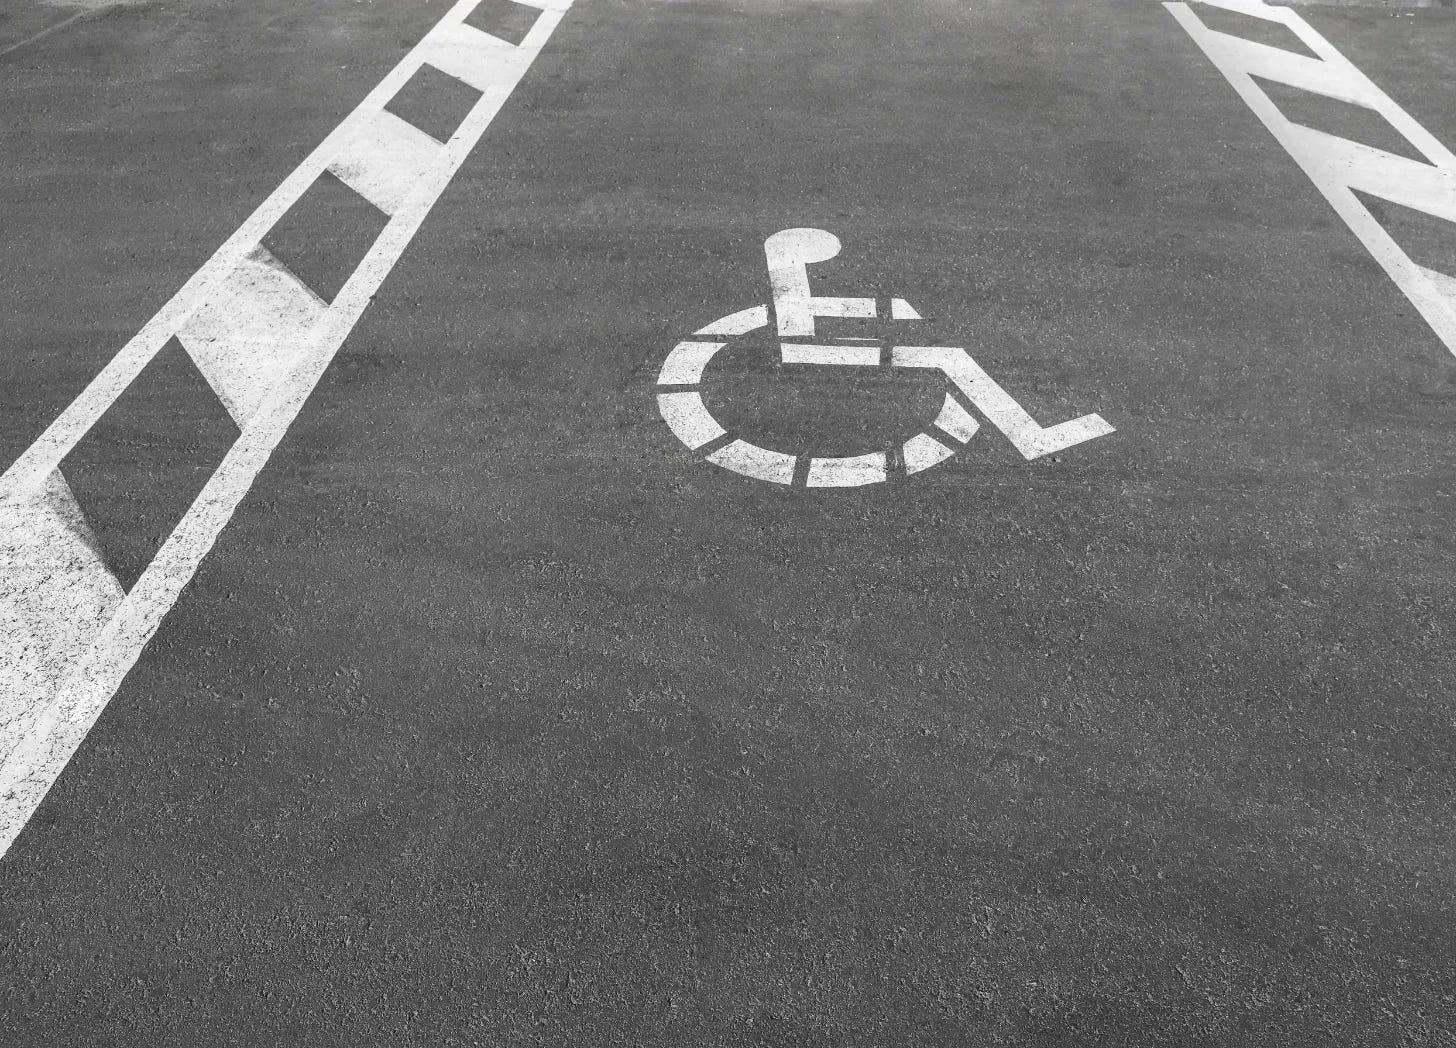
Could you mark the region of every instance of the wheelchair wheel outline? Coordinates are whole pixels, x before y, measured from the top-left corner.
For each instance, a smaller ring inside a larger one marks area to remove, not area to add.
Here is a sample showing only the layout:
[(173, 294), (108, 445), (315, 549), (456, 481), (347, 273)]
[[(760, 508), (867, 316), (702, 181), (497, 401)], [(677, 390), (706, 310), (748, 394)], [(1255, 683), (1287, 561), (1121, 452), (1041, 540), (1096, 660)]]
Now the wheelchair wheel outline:
[[(659, 413), (679, 440), (692, 451), (717, 444), (704, 460), (744, 476), (786, 486), (792, 485), (800, 459), (808, 458), (806, 487), (856, 488), (889, 481), (889, 456), (884, 450), (853, 456), (794, 455), (762, 447), (732, 435), (713, 416), (702, 399), (700, 385), (707, 366), (733, 339), (769, 326), (769, 306), (759, 305), (733, 312), (694, 332), (692, 337), (676, 344), (664, 362), (657, 378)], [(907, 476), (922, 472), (951, 458), (979, 429), (979, 423), (959, 401), (947, 392), (940, 412), (933, 424), (939, 435), (925, 429), (901, 444), (901, 459)], [(880, 348), (866, 346), (878, 355)]]

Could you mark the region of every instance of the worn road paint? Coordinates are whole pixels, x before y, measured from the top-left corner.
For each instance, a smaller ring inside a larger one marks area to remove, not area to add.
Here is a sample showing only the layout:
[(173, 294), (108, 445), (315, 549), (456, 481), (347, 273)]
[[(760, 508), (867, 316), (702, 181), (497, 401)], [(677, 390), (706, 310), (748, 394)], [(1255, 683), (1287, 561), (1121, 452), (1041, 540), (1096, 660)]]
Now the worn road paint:
[(878, 366), (881, 362), (881, 348), (874, 345), (845, 345), (841, 346), (781, 343), (781, 359), (784, 364), (797, 364), (831, 366)]
[(46, 0), (46, 6), (71, 11), (69, 15), (60, 16), (59, 20), (26, 37), (0, 48), (0, 58), (45, 40), (79, 22), (97, 17), (120, 8), (140, 6), (150, 0)]
[(932, 425), (961, 444), (967, 443), (979, 430), (979, 422), (952, 396), (947, 393), (940, 412)]
[[(7, 850), (125, 677), (231, 516), (345, 339), (443, 191), (556, 27), (573, 0), (520, 0), (541, 13), (518, 47), (463, 24), (480, 0), (460, 0), (258, 209), (0, 478), (0, 854)], [(95, 540), (58, 467), (64, 458), (173, 336), (177, 337), (241, 428), (240, 436), (130, 592), (125, 592), (97, 555)], [(330, 171), (390, 216), (388, 223), (331, 303), (324, 302), (260, 246), (270, 229), (326, 170)], [(383, 109), (426, 61), (483, 92), (449, 141), (441, 145)]]
[(742, 439), (734, 442), (707, 456), (708, 461), (748, 477), (785, 485), (791, 485), (797, 457), (756, 446)]
[(813, 458), (810, 463), (806, 483), (807, 487), (856, 487), (882, 482), (887, 479), (887, 456), (883, 453), (872, 453), (858, 456)]
[(4, 57), (31, 45), (40, 42), (78, 22), (94, 16), (94, 13), (88, 10), (80, 10), (22, 39), (0, 49), (0, 59)]
[(921, 433), (906, 441), (901, 449), (906, 475), (912, 475), (925, 470), (944, 461), (953, 455), (954, 451), (928, 434)]
[(781, 231), (769, 237), (764, 246), (779, 335), (784, 338), (815, 335), (815, 317), (847, 317), (870, 318), (876, 316), (876, 302), (872, 298), (814, 297), (809, 290), (808, 265), (834, 259), (842, 249), (839, 239), (828, 231), (810, 228), (795, 228)]
[(702, 400), (699, 392), (687, 392), (660, 394), (658, 400), (660, 413), (671, 429), (686, 446), (695, 450), (725, 435), (726, 431), (711, 414)]
[[(1114, 432), (1113, 427), (1095, 413), (1050, 427), (1041, 427), (1024, 408), (980, 367), (965, 349), (957, 347), (896, 346), (892, 352), (892, 363), (901, 367), (938, 369), (1004, 434), (1027, 460), (1035, 459)], [(965, 421), (946, 418), (958, 405), (949, 398), (936, 425), (957, 436), (954, 426), (965, 430)]]
[[(1200, 4), (1244, 14), (1288, 27), (1317, 59), (1210, 29), (1186, 2), (1163, 4), (1296, 162), (1450, 350), (1456, 355), (1456, 276), (1416, 264), (1357, 197), (1357, 190), (1447, 221), (1456, 221), (1456, 157), (1290, 8), (1267, 5), (1260, 0), (1196, 0)], [(1253, 78), (1261, 78), (1364, 107), (1382, 115), (1429, 163), (1421, 163), (1291, 122)]]
[[(893, 346), (888, 362), (891, 366), (937, 369), (1006, 436), (1026, 459), (1035, 459), (1115, 431), (1095, 413), (1044, 429), (963, 348)], [(815, 337), (818, 317), (877, 317), (876, 299), (815, 296), (811, 293), (808, 266), (837, 257), (842, 245), (835, 235), (820, 229), (794, 228), (771, 235), (763, 245), (780, 337)], [(678, 439), (692, 451), (718, 444), (729, 433), (711, 413), (698, 390), (672, 388), (699, 384), (708, 365), (729, 343), (691, 338), (675, 345), (658, 374), (659, 412)], [(889, 480), (890, 458), (883, 451), (844, 457), (809, 457), (805, 488), (859, 488)], [(799, 458), (736, 439), (706, 454), (709, 462), (748, 477), (791, 486)], [(841, 339), (839, 345), (780, 342), (781, 362), (786, 365), (845, 366), (881, 366), (887, 363), (878, 340), (857, 337)], [(922, 432), (901, 445), (905, 475), (917, 474), (951, 458), (956, 450), (929, 432)], [(977, 419), (949, 393), (932, 427), (957, 445), (966, 444), (980, 428)], [(758, 306), (733, 313), (695, 332), (695, 336), (737, 337), (768, 326), (769, 307)], [(922, 320), (905, 299), (893, 298), (890, 305), (891, 320)]]
[(661, 372), (658, 380), (660, 385), (691, 385), (699, 382), (707, 363), (728, 343), (687, 341), (678, 344), (675, 348)]

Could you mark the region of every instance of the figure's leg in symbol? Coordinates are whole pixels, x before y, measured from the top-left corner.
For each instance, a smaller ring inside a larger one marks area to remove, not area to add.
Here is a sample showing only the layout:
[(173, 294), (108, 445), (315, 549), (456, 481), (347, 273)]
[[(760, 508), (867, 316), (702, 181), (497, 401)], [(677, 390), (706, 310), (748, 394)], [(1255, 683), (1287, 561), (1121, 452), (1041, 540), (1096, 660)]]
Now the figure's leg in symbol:
[(1114, 428), (1097, 414), (1091, 414), (1050, 427), (1041, 427), (1022, 406), (979, 366), (963, 348), (898, 346), (892, 350), (892, 363), (905, 367), (941, 369), (965, 395), (1013, 444), (1027, 460), (1035, 459), (1113, 432)]

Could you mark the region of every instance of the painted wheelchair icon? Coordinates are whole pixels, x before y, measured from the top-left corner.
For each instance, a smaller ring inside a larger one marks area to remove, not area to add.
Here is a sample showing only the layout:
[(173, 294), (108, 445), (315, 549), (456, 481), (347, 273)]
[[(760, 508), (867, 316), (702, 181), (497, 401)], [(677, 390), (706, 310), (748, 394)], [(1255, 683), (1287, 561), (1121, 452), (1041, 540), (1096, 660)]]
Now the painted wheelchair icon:
[[(689, 450), (711, 449), (705, 460), (745, 476), (781, 485), (792, 485), (802, 457), (766, 448), (730, 436), (705, 405), (699, 387), (708, 364), (734, 339), (768, 326), (770, 318), (768, 306), (759, 305), (730, 314), (702, 328), (673, 348), (658, 375), (658, 404), (662, 417)], [(774, 233), (764, 243), (783, 365), (881, 366), (885, 361), (879, 339), (816, 340), (816, 318), (875, 318), (878, 314), (875, 298), (813, 296), (809, 288), (808, 266), (837, 257), (840, 239), (823, 229), (797, 228)], [(940, 370), (959, 394), (1001, 431), (1028, 461), (1114, 432), (1099, 415), (1091, 414), (1050, 427), (1042, 427), (960, 347), (895, 345), (889, 349), (889, 366)], [(951, 458), (979, 429), (979, 421), (953, 392), (948, 392), (932, 428), (903, 442), (900, 458), (906, 475), (918, 474)], [(890, 457), (884, 450), (846, 457), (807, 456), (807, 487), (856, 487), (887, 481), (890, 475)], [(891, 320), (917, 321), (921, 317), (903, 298), (894, 298), (890, 306)]]

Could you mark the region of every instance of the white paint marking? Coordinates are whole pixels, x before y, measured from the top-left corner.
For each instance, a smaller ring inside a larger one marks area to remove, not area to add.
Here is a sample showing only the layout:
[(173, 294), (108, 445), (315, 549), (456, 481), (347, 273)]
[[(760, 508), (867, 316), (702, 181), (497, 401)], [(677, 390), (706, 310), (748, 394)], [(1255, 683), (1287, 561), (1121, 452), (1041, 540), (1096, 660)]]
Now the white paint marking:
[(401, 211), (412, 189), (430, 174), (431, 169), (445, 161), (444, 147), (431, 136), (387, 110), (379, 110), (366, 121), (361, 120), (330, 163), (329, 170), (386, 214), (391, 216)]
[[(86, 735), (236, 509), (333, 357), (449, 182), (502, 106), (526, 67), (557, 26), (571, 0), (523, 0), (544, 10), (517, 50), (490, 45), (469, 57), (453, 46), (470, 37), (454, 31), (479, 0), (460, 0), (321, 145), (303, 162), (0, 478), (0, 553), (13, 568), (0, 573), (0, 661), (8, 694), (34, 694), (24, 716), (5, 724), (0, 747), (0, 853), (7, 849)], [(229, 328), (235, 318), (206, 318), (205, 310), (233, 297), (245, 303), (271, 298), (247, 278), (263, 237), (325, 170), (350, 153), (377, 115), (431, 53), (441, 55), (440, 39), (451, 41), (456, 57), (487, 89), (444, 148), (441, 163), (425, 166), (413, 188), (394, 187), (392, 218), (332, 302), (309, 328), (292, 332), (298, 349), (253, 369), (235, 357), (249, 337)], [(130, 592), (118, 600), (114, 580), (98, 575), (99, 564), (82, 529), (67, 525), (69, 495), (57, 488), (57, 466), (173, 335), (186, 331), (211, 383), (229, 391), (230, 409), (247, 420), (235, 444)]]
[(1210, 30), (1208, 44), (1227, 61), (1243, 68), (1247, 73), (1357, 105), (1368, 105), (1372, 98), (1365, 85), (1344, 75), (1343, 70), (1327, 62), (1265, 44)]
[(424, 61), (484, 93), (515, 84), (534, 55), (529, 50), (516, 48), (505, 41), (461, 22), (452, 22), (427, 37)]
[(1456, 170), (1437, 167), (1296, 124), (1288, 127), (1289, 143), (1322, 175), (1334, 181), (1342, 181), (1351, 189), (1368, 193), (1447, 221), (1456, 221)]
[[(811, 300), (810, 309), (814, 318), (873, 318), (877, 316), (877, 308), (875, 300), (871, 298), (816, 296)], [(812, 335), (816, 332), (811, 331), (806, 334)]]
[(1205, 0), (1210, 6), (1269, 20), (1276, 20), (1269, 17), (1263, 4), (1262, 0)]
[(707, 365), (718, 352), (725, 347), (726, 343), (687, 341), (678, 344), (669, 355), (658, 376), (658, 385), (689, 385), (698, 383)]
[(859, 366), (878, 366), (881, 361), (881, 350), (879, 346), (845, 346), (781, 343), (781, 359), (784, 364)]
[(955, 452), (929, 435), (921, 432), (903, 444), (902, 454), (907, 475), (912, 475), (932, 467), (951, 457)]
[(887, 462), (885, 453), (872, 453), (858, 456), (837, 458), (829, 457), (811, 459), (806, 483), (808, 487), (857, 487), (883, 482), (887, 479)]
[(1050, 427), (1042, 427), (961, 348), (898, 346), (893, 351), (893, 364), (908, 367), (935, 368), (943, 371), (972, 403), (995, 424), (1027, 460), (1035, 459), (1113, 432), (1113, 428), (1098, 415), (1092, 414)]
[(10, 45), (0, 49), (0, 59), (27, 46), (41, 41), (63, 30), (77, 22), (94, 16), (94, 12), (87, 10), (78, 11), (43, 29)]
[(693, 333), (701, 335), (732, 337), (752, 332), (768, 324), (768, 306), (760, 305), (745, 309), (729, 315)]
[[(1186, 2), (1164, 4), (1263, 124), (1291, 156), (1452, 353), (1456, 355), (1456, 279), (1413, 262), (1355, 194), (1357, 190), (1430, 214), (1437, 219), (1456, 220), (1456, 156), (1403, 110), (1293, 10), (1248, 0), (1201, 0), (1205, 5), (1235, 10), (1287, 26), (1318, 58), (1311, 58), (1210, 30)], [(1429, 163), (1423, 164), (1290, 122), (1255, 80), (1254, 76), (1367, 107), (1384, 117)]]
[(935, 426), (962, 444), (967, 443), (979, 430), (981, 424), (952, 395), (947, 394), (940, 412), (934, 423)]
[(725, 435), (726, 431), (714, 418), (707, 408), (698, 392), (661, 393), (657, 398), (660, 413), (674, 433), (687, 447), (694, 450)]
[(323, 316), (328, 306), (260, 245), (215, 286), (176, 335), (240, 428), (250, 420), (268, 394), (284, 381), (297, 362), (306, 335)]
[(841, 248), (840, 239), (825, 230), (809, 228), (795, 228), (777, 232), (765, 240), (764, 247), (780, 337), (813, 337), (816, 332), (815, 319), (819, 317), (847, 317), (870, 318), (877, 316), (875, 299), (868, 298), (817, 297), (811, 294), (807, 266), (837, 257)]
[(5, 638), (5, 659), (0, 664), (0, 753), (8, 754), (23, 735), (36, 706), (45, 702), (73, 659), (79, 655), (124, 598), (124, 591), (103, 562), (94, 536), (61, 473), (53, 470), (38, 487), (10, 493), (0, 509), (0, 573), (7, 581), (0, 589), (0, 637)]
[(794, 456), (762, 448), (742, 440), (737, 440), (706, 457), (708, 461), (748, 477), (785, 485), (791, 484), (796, 460)]
[[(898, 366), (938, 369), (997, 425), (1024, 457), (1033, 459), (1114, 431), (1100, 416), (1090, 415), (1044, 429), (961, 348), (900, 346), (892, 349), (891, 362)], [(875, 299), (815, 297), (810, 290), (808, 266), (837, 256), (841, 241), (826, 230), (796, 227), (769, 236), (764, 245), (780, 333), (798, 336), (813, 333), (818, 316), (875, 315)], [(696, 391), (659, 394), (659, 409), (673, 432), (694, 451), (726, 436)], [(846, 338), (834, 344), (780, 343), (781, 362), (788, 365), (877, 366), (884, 361), (878, 338)], [(888, 480), (888, 455), (878, 452), (858, 456), (810, 458), (806, 484), (810, 487), (855, 487)], [(707, 460), (746, 475), (790, 485), (797, 458), (736, 440), (707, 456)], [(708, 364), (726, 343), (693, 340), (675, 345), (659, 373), (659, 386), (696, 385)], [(908, 476), (951, 458), (955, 451), (929, 433), (922, 433), (902, 445)], [(697, 336), (732, 337), (756, 330), (768, 324), (767, 308), (759, 305), (724, 317), (696, 331)], [(979, 429), (980, 423), (952, 396), (947, 394), (935, 425), (950, 439), (965, 445)], [(902, 297), (889, 301), (892, 320), (922, 319)]]

